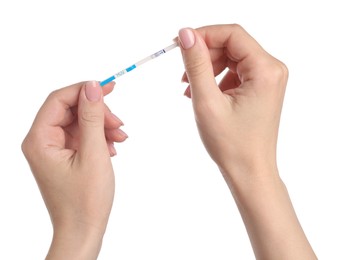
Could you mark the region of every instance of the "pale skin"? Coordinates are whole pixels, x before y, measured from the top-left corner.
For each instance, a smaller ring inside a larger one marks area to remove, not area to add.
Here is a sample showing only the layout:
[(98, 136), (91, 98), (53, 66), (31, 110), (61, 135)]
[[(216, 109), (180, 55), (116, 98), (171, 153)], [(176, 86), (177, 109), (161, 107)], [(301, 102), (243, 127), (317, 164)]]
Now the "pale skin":
[[(239, 25), (214, 25), (195, 29), (185, 28), (180, 30), (178, 37), (186, 71), (182, 80), (189, 83), (185, 95), (191, 98), (195, 117), (200, 136), (207, 151), (220, 170), (235, 200), (248, 233), (256, 259), (317, 259), (299, 223), (285, 186), (281, 179), (277, 168), (276, 155), (277, 140), (281, 111), (288, 75), (286, 66), (268, 53)], [(124, 141), (128, 136), (119, 128), (123, 123), (110, 112), (103, 102), (103, 96), (111, 92), (114, 84), (108, 84), (102, 90), (96, 82), (82, 82), (57, 91), (50, 95), (38, 113), (30, 131), (24, 141), (22, 147), (40, 189), (53, 224), (54, 234), (47, 259), (97, 259), (112, 206), (114, 194), (114, 175), (110, 157), (116, 154), (111, 143)], [(230, 68), (220, 83), (216, 83), (215, 76), (223, 72), (226, 68)]]

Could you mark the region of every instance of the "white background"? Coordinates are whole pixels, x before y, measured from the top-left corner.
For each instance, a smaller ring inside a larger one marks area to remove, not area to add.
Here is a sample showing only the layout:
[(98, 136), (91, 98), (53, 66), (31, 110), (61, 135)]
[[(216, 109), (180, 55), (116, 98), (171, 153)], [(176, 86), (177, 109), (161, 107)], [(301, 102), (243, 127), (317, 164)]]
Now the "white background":
[[(278, 160), (281, 176), (287, 186), (302, 225), (313, 247), (320, 259), (341, 259), (340, 245), (341, 223), (340, 205), (341, 139), (340, 27), (341, 23), (338, 1), (246, 1), (154, 1), (150, 0), (114, 1), (62, 1), (14, 0), (0, 2), (0, 74), (1, 80), (0, 101), (0, 168), (0, 259), (43, 259), (49, 247), (52, 231), (48, 215), (35, 181), (21, 152), (20, 145), (30, 126), (38, 109), (51, 91), (84, 80), (102, 80), (142, 58), (170, 44), (180, 28), (223, 23), (240, 23), (269, 52), (287, 65), (290, 73), (282, 117), (278, 147)], [(190, 100), (182, 95), (186, 85), (180, 82), (183, 66), (180, 50), (176, 49), (119, 79), (113, 93), (104, 100), (125, 123), (123, 129), (130, 136), (125, 143), (116, 145), (118, 156), (113, 159), (116, 177), (116, 190), (114, 206), (99, 259), (254, 259), (253, 253), (237, 209), (225, 183), (201, 144), (193, 119)]]

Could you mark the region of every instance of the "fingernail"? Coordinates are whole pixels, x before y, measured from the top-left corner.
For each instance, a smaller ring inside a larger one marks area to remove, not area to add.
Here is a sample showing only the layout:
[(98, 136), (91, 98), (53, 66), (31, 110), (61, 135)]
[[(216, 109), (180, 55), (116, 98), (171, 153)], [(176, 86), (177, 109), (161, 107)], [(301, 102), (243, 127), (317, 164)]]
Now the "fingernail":
[(190, 87), (189, 87), (185, 90), (184, 94), (186, 97), (191, 98), (191, 96)]
[(185, 72), (182, 78), (181, 77), (181, 82), (184, 83), (188, 83), (188, 78), (186, 73)]
[(121, 126), (125, 125), (124, 124), (115, 114), (111, 113), (111, 114), (114, 119), (114, 120), (118, 121)]
[(191, 29), (187, 28), (184, 28), (179, 31), (179, 36), (180, 42), (182, 46), (184, 49), (188, 49), (192, 47), (193, 46), (195, 42), (195, 38), (194, 34)]
[(117, 152), (114, 146), (114, 144), (111, 145), (111, 149), (110, 153), (111, 151), (111, 156), (113, 156), (117, 155)]
[(85, 90), (85, 94), (88, 100), (93, 102), (95, 101), (99, 101), (101, 98), (101, 89), (99, 85), (94, 81), (90, 81), (86, 83)]
[(120, 136), (124, 138), (124, 139), (128, 138), (128, 136), (123, 130), (119, 129), (117, 129), (117, 133), (120, 135), (122, 135)]

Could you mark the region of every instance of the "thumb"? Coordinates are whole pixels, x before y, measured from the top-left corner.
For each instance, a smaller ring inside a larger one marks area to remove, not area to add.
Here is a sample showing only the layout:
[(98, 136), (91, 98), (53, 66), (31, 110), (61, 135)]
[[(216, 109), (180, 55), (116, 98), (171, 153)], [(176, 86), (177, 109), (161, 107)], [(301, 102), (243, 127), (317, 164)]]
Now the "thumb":
[(99, 155), (103, 155), (103, 151), (107, 153), (107, 147), (104, 130), (104, 110), (103, 95), (102, 90), (97, 81), (88, 81), (82, 88), (79, 96), (78, 111), (78, 120), (80, 135), (80, 146), (79, 148), (80, 156), (87, 158)]
[(179, 38), (181, 45), (181, 50), (187, 76), (191, 89), (191, 96), (193, 100), (205, 100), (218, 94), (221, 94), (215, 80), (213, 68), (209, 51), (205, 42), (199, 33), (192, 29), (188, 28), (184, 28), (179, 31)]

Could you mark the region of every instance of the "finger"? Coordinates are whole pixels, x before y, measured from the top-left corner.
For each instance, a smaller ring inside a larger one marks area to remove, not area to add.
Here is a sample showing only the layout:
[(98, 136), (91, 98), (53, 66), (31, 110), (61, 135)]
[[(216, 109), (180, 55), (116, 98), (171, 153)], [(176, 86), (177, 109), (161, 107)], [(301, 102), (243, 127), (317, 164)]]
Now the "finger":
[(112, 90), (113, 90), (116, 83), (113, 81), (108, 83), (102, 87), (103, 95), (105, 96), (112, 92)]
[(188, 86), (185, 91), (184, 94), (186, 97), (191, 98), (191, 95), (190, 86)]
[(125, 141), (128, 137), (128, 136), (123, 130), (119, 129), (105, 129), (105, 132), (106, 140), (113, 143), (114, 142), (121, 142)]
[(79, 155), (82, 157), (87, 159), (96, 157), (96, 158), (100, 157), (105, 156), (107, 149), (107, 144), (104, 133), (104, 110), (103, 95), (102, 90), (98, 82), (94, 81), (88, 81), (82, 88), (79, 96), (78, 113), (78, 122), (80, 134)]
[[(241, 83), (239, 79), (238, 75), (231, 70), (229, 70), (218, 85), (221, 91), (226, 93), (227, 94), (233, 94), (225, 91), (239, 87)], [(183, 94), (189, 98), (191, 98), (191, 93), (190, 86), (188, 86)]]
[[(118, 128), (123, 125), (124, 125), (122, 121), (116, 115), (111, 112), (107, 105), (104, 104), (105, 108), (105, 127), (108, 128)], [(78, 106), (73, 106), (75, 107), (70, 108), (70, 111), (65, 112), (69, 114), (65, 115), (65, 123), (63, 123), (63, 126), (67, 126), (68, 124), (72, 123), (74, 119), (78, 112)]]
[[(76, 106), (77, 107), (79, 94), (81, 89), (86, 82), (80, 82), (54, 91), (49, 95), (37, 114), (34, 124), (39, 123), (45, 124), (51, 126), (65, 126), (69, 124), (73, 120), (75, 113), (71, 109)], [(113, 90), (114, 84), (116, 83), (112, 82), (102, 87), (104, 96), (108, 94)]]
[(217, 25), (207, 26), (196, 29), (197, 32), (204, 38), (208, 48), (213, 49), (219, 49), (223, 48), (227, 50), (226, 55), (232, 60), (238, 62), (251, 55), (252, 56), (265, 53), (263, 49), (254, 38), (245, 31), (244, 28), (239, 25), (235, 24), (229, 25)]
[(108, 107), (104, 104), (105, 106), (105, 128), (111, 129), (110, 128), (114, 129), (118, 128), (123, 125), (124, 125), (122, 121), (116, 115), (112, 113)]
[(187, 77), (191, 87), (191, 94), (193, 99), (199, 101), (203, 99), (209, 99), (220, 94), (220, 90), (218, 89), (215, 81), (214, 72), (211, 60), (209, 51), (201, 35), (194, 30), (188, 28), (184, 28), (179, 31), (179, 38), (181, 45), (181, 50), (186, 71)]
[(257, 70), (258, 66), (262, 64), (263, 58), (269, 56), (253, 37), (248, 34), (240, 25), (233, 24), (231, 25), (217, 25), (202, 27), (195, 30), (204, 38), (208, 48), (213, 49), (219, 49), (224, 48), (226, 57), (231, 61), (238, 64), (238, 70), (237, 72), (243, 80), (246, 80), (253, 77), (257, 76)]
[(181, 82), (188, 83), (189, 83), (188, 78), (186, 72), (184, 72), (182, 78), (181, 77)]
[(241, 83), (239, 79), (238, 75), (231, 70), (229, 70), (225, 76), (223, 78), (219, 84), (219, 87), (222, 92), (224, 92), (230, 89), (233, 89), (239, 87)]
[[(223, 68), (226, 68), (227, 62), (226, 63), (227, 58), (223, 49), (208, 49), (210, 56), (211, 62), (212, 62), (215, 73), (215, 75), (220, 74), (215, 72), (220, 69), (216, 68), (216, 64), (218, 64), (222, 63), (226, 66)], [(182, 77), (181, 81), (183, 82), (187, 82), (188, 84), (188, 79), (186, 73), (187, 72), (185, 72)]]
[(59, 89), (54, 91), (49, 95), (37, 114), (34, 124), (44, 125), (51, 126), (64, 126), (69, 124), (72, 119), (74, 115), (70, 109), (71, 108), (77, 105), (78, 101), (78, 97), (81, 89), (85, 82), (81, 82), (70, 86)]
[(114, 143), (108, 142), (107, 142), (108, 151), (110, 156), (112, 157), (116, 155), (117, 154), (116, 150), (114, 146)]

